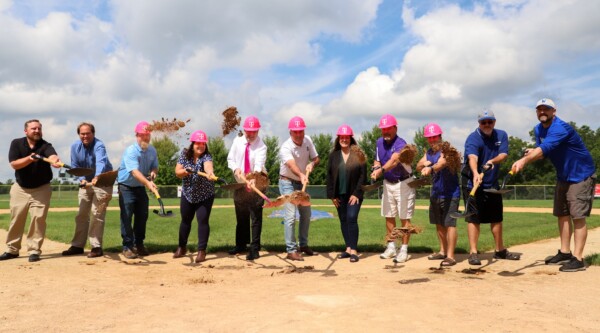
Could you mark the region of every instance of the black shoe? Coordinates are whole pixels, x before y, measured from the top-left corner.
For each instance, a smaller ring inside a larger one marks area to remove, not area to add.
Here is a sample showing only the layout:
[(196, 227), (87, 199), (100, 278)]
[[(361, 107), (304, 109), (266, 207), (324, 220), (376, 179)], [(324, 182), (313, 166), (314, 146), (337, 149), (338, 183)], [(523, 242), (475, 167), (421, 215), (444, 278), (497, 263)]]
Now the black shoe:
[(141, 244), (134, 246), (133, 251), (136, 254), (141, 257), (150, 255), (150, 254), (143, 244)]
[(62, 252), (62, 256), (68, 256), (75, 255), (79, 255), (84, 253), (84, 249), (79, 247), (72, 246), (67, 250)]
[(562, 265), (559, 269), (559, 271), (564, 272), (571, 272), (582, 271), (586, 269), (585, 265), (583, 261), (584, 260), (579, 260), (575, 257), (571, 257), (573, 258), (568, 262)]
[(7, 252), (6, 252), (1, 255), (0, 256), (0, 261), (13, 259), (19, 257), (19, 255), (18, 254), (14, 254)]
[(344, 259), (352, 257), (351, 256), (351, 254), (345, 251), (343, 252), (338, 256), (340, 259)]
[(469, 255), (468, 262), (471, 265), (481, 265), (481, 262), (479, 258), (477, 253), (472, 253)]
[(259, 252), (255, 250), (250, 250), (246, 257), (246, 260), (251, 261), (259, 258), (260, 256)]
[(36, 262), (41, 260), (40, 255), (38, 254), (32, 254), (30, 255), (29, 256), (29, 262)]
[(545, 260), (545, 264), (548, 265), (557, 265), (569, 262), (572, 258), (574, 258), (571, 252), (567, 253), (562, 253), (559, 249), (557, 255)]
[(506, 249), (504, 249), (500, 251), (495, 251), (493, 258), (496, 259), (515, 260), (520, 260), (520, 255), (515, 253), (510, 252)]
[(241, 247), (237, 247), (237, 246), (232, 249), (228, 251), (229, 256), (230, 255), (234, 255), (239, 254), (247, 251), (246, 250), (246, 249)]

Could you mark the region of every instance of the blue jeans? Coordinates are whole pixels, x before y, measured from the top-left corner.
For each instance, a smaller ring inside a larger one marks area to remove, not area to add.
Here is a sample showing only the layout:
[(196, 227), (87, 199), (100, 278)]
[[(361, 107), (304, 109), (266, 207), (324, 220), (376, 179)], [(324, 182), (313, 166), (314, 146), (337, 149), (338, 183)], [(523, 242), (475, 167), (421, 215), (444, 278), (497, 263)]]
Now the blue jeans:
[[(121, 228), (122, 244), (124, 249), (132, 249), (134, 245), (143, 245), (146, 231), (146, 225), (148, 217), (149, 199), (145, 187), (128, 187), (123, 185), (119, 185), (120, 224)], [(133, 229), (132, 226), (132, 219), (133, 221)]]
[(362, 203), (362, 198), (357, 204), (351, 205), (348, 203), (350, 196), (346, 194), (340, 196), (339, 201), (339, 206), (337, 210), (340, 222), (342, 234), (345, 242), (346, 247), (356, 251), (357, 248), (358, 239), (359, 235), (358, 216)]
[[(311, 206), (296, 206), (290, 203), (283, 204), (284, 214), (284, 236), (286, 244), (286, 249), (287, 253), (297, 252), (297, 246), (295, 232), (295, 213), (297, 208), (299, 212), (299, 242), (301, 247), (308, 246), (308, 235), (310, 223), (311, 211)], [(303, 185), (299, 182), (292, 182), (288, 180), (280, 179), (279, 182), (279, 189), (281, 195), (291, 194), (295, 190), (301, 190)]]

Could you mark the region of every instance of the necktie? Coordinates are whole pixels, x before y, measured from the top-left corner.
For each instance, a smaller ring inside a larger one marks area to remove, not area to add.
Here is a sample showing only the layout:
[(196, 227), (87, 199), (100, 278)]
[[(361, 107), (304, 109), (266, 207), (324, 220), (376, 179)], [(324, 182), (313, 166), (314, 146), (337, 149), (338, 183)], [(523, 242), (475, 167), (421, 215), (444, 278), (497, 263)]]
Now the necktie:
[(249, 155), (250, 153), (250, 143), (247, 143), (246, 146), (244, 158), (244, 174), (247, 174), (251, 172), (250, 159)]

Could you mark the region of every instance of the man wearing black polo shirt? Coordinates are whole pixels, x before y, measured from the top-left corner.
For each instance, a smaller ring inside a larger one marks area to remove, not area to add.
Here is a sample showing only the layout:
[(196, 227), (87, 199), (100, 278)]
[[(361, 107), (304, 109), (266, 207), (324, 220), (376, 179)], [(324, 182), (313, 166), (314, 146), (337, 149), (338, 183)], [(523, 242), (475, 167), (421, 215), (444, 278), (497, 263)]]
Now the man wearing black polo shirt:
[(52, 166), (57, 167), (60, 160), (55, 150), (51, 144), (42, 139), (42, 124), (37, 120), (33, 119), (26, 122), (24, 127), (26, 136), (12, 140), (9, 152), (9, 161), (15, 172), (16, 183), (12, 185), (10, 192), (10, 198), (11, 220), (6, 241), (7, 249), (5, 253), (0, 256), (0, 260), (6, 260), (18, 257), (21, 246), (21, 242), (26, 222), (27, 214), (31, 214), (31, 221), (27, 237), (27, 246), (30, 262), (40, 261), (41, 248), (45, 235), (47, 214), (51, 196), (50, 182), (53, 176), (49, 163), (33, 158), (34, 153), (46, 157), (53, 162)]

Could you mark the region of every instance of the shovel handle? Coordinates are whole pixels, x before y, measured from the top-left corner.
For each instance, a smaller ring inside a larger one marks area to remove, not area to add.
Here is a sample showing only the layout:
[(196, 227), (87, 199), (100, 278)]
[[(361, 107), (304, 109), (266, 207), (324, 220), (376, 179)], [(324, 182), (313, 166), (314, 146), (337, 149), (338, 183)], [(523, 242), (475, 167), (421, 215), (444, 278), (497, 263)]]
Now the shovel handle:
[[(308, 182), (304, 184), (303, 183), (302, 192), (304, 192), (306, 191), (306, 189)], [(310, 171), (307, 171), (306, 174), (307, 180), (310, 174)]]
[(33, 156), (32, 154), (32, 158), (39, 160), (43, 160), (43, 161), (48, 163), (57, 165), (61, 167), (63, 167), (67, 169), (71, 169), (72, 167), (62, 162), (59, 162), (55, 163), (49, 159), (38, 154), (34, 154)]
[(216, 181), (220, 178), (215, 176), (210, 176), (210, 175), (204, 172), (200, 171), (194, 172), (191, 168), (190, 170), (189, 168), (185, 170), (189, 173), (195, 173), (212, 181)]
[(159, 193), (157, 189), (151, 189), (151, 190), (155, 196), (156, 198), (156, 199), (160, 200), (161, 198)]
[(241, 179), (247, 184), (251, 187), (250, 188), (262, 198), (269, 203), (271, 203), (271, 200), (263, 193), (252, 184), (248, 181), (244, 175), (241, 175)]

